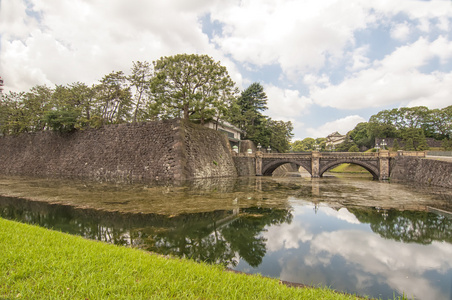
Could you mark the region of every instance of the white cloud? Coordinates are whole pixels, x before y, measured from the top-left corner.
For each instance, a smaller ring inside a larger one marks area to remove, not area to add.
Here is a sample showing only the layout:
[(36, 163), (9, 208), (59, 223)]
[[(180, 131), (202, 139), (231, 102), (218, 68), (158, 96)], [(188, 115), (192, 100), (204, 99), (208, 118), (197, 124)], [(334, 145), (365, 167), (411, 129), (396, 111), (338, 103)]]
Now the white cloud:
[(40, 23), (25, 13), (25, 6), (22, 1), (2, 0), (1, 21), (2, 27), (0, 65), (7, 90), (26, 90), (35, 84), (65, 84), (77, 81), (93, 83), (113, 70), (128, 72), (132, 65), (132, 61), (141, 60), (153, 61), (160, 57), (181, 53), (207, 53), (227, 66), (232, 78), (240, 84), (242, 79), (235, 66), (219, 51), (211, 45), (199, 22), (199, 15), (203, 15), (212, 4), (208, 1), (198, 1), (189, 5), (182, 1), (165, 1), (161, 2), (139, 1), (102, 0), (93, 2), (60, 0), (56, 1), (30, 1), (30, 8), (34, 14), (39, 15)]
[(336, 131), (342, 134), (346, 134), (346, 133), (354, 128), (358, 123), (367, 121), (365, 119), (357, 115), (351, 115), (353, 116), (348, 116), (344, 118), (338, 119), (334, 121), (328, 122), (318, 128), (307, 128), (306, 130), (309, 136), (314, 138), (325, 137), (330, 134)]
[(372, 67), (355, 73), (337, 85), (331, 85), (324, 88), (315, 85), (311, 86), (310, 98), (318, 105), (327, 106), (343, 109), (357, 109), (369, 107), (378, 107), (392, 105), (413, 105), (417, 103), (423, 103), (432, 108), (443, 107), (450, 104), (452, 96), (452, 73), (433, 72), (429, 74), (422, 73), (419, 68), (426, 65), (432, 58), (437, 57), (443, 62), (450, 61), (452, 54), (452, 42), (442, 36), (430, 43), (425, 39), (421, 38), (412, 44), (398, 48), (392, 53), (380, 61), (373, 62)]
[(392, 38), (401, 41), (405, 41), (409, 37), (410, 31), (410, 27), (407, 22), (403, 22), (405, 23), (401, 23), (397, 24), (391, 29), (390, 34)]
[(306, 113), (312, 103), (310, 99), (300, 95), (299, 91), (295, 90), (287, 89), (283, 89), (273, 85), (265, 85), (264, 89), (268, 97), (268, 113), (271, 117), (275, 119), (288, 120), (301, 116)]
[(353, 31), (362, 28), (375, 19), (362, 6), (359, 2), (341, 1), (320, 1), (310, 0), (306, 1), (251, 1), (242, 2), (240, 6), (232, 6), (228, 9), (212, 13), (212, 18), (226, 25), (223, 36), (217, 36), (215, 42), (225, 51), (231, 54), (234, 59), (242, 62), (246, 61), (261, 66), (275, 63), (279, 63), (284, 73), (294, 80), (303, 71), (320, 69), (328, 59), (336, 59), (343, 56), (343, 48), (354, 41)]
[[(332, 232), (325, 232), (314, 237), (311, 242), (311, 251), (309, 256), (305, 258), (306, 264), (311, 265), (322, 264), (326, 265), (330, 264), (332, 256), (338, 255), (347, 261), (357, 265), (356, 270), (357, 275), (369, 273), (376, 275), (395, 290), (404, 291), (420, 299), (445, 299), (447, 295), (443, 295), (432, 286), (430, 282), (422, 277), (423, 273), (433, 270), (443, 273), (452, 267), (450, 258), (452, 254), (452, 245), (446, 243), (434, 242), (428, 247), (418, 244), (405, 244), (403, 248), (398, 246), (396, 241), (381, 238), (375, 234), (371, 235), (362, 231), (352, 230), (341, 230)], [(410, 274), (409, 279), (406, 274)]]
[[(384, 1), (332, 0), (319, 1), (313, 0), (248, 0), (242, 1), (198, 0), (194, 1), (174, 0), (163, 1), (121, 0), (72, 1), (67, 0), (4, 0), (0, 2), (0, 71), (5, 83), (5, 90), (24, 91), (37, 84), (65, 84), (81, 81), (91, 85), (113, 70), (128, 72), (134, 60), (154, 61), (160, 57), (183, 53), (201, 53), (209, 55), (226, 67), (239, 88), (245, 83), (260, 81), (268, 82), (269, 113), (272, 118), (293, 121), (296, 136), (304, 137), (303, 116), (310, 113), (309, 109), (313, 103), (340, 109), (378, 108), (385, 106), (426, 105), (433, 108), (449, 105), (452, 92), (450, 63), (452, 52), (450, 38), (452, 7), (449, 0), (416, 1), (412, 0)], [(417, 42), (395, 49), (365, 39), (381, 38), (393, 37), (393, 43), (410, 41), (417, 38)], [(271, 65), (283, 71), (270, 77), (279, 79), (272, 82), (266, 81), (260, 71)], [(279, 85), (286, 80), (290, 80), (290, 90)], [(441, 69), (429, 63), (438, 57)], [(380, 30), (391, 24), (395, 24), (389, 33)], [(246, 69), (244, 76), (239, 70), (238, 64)], [(307, 86), (310, 93), (301, 93)], [(209, 37), (202, 29), (215, 35)], [(373, 61), (376, 54), (380, 60)]]
[(263, 236), (268, 240), (266, 247), (269, 252), (275, 252), (282, 249), (297, 249), (300, 242), (305, 242), (310, 241), (314, 236), (306, 226), (306, 224), (302, 224), (296, 221), (289, 224), (285, 223), (279, 226), (274, 226), (270, 227), (267, 231), (263, 232)]
[(351, 213), (345, 208), (341, 208), (337, 211), (331, 208), (327, 207), (326, 208), (322, 208), (322, 213), (323, 211), (326, 215), (336, 217), (336, 218), (347, 222), (351, 224), (360, 224), (361, 222), (357, 219), (355, 215)]
[(365, 46), (354, 49), (350, 55), (351, 55), (351, 59), (352, 63), (351, 67), (347, 69), (351, 71), (356, 71), (364, 69), (368, 67), (370, 63), (370, 59), (367, 56), (367, 52), (369, 51), (369, 47), (370, 46), (366, 45)]

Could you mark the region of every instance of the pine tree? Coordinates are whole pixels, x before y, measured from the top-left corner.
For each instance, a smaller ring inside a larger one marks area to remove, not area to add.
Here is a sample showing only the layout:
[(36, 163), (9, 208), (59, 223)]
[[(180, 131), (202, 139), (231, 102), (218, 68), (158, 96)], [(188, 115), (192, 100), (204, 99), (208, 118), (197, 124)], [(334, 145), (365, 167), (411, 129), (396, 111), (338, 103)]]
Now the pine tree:
[(411, 138), (407, 139), (405, 143), (404, 150), (409, 151), (415, 151), (413, 140), (414, 139)]
[(400, 150), (400, 146), (398, 142), (398, 139), (395, 139), (393, 145), (392, 149), (393, 151), (397, 151)]

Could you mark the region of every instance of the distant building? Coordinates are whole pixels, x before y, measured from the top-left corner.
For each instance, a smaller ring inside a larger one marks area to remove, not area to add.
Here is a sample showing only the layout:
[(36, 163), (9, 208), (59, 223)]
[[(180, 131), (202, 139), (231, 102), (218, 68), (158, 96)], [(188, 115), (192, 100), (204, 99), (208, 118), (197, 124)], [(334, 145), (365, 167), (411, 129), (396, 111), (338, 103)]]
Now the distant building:
[(346, 140), (346, 135), (341, 135), (340, 133), (336, 132), (334, 132), (326, 137), (326, 149), (333, 149), (338, 145), (342, 143)]
[(242, 131), (240, 129), (233, 125), (225, 121), (215, 121), (213, 120), (209, 122), (204, 124), (204, 126), (205, 126), (212, 129), (220, 131), (226, 134), (232, 147), (235, 146), (239, 146), (239, 141), (240, 143)]

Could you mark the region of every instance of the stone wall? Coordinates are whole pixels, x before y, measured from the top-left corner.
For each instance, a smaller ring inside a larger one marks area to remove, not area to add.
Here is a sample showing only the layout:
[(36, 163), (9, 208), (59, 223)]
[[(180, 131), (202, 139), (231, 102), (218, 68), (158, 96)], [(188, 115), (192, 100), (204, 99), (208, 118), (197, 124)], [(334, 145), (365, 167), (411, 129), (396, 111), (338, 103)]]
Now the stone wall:
[(183, 172), (186, 178), (207, 178), (214, 177), (237, 176), (237, 174), (232, 157), (232, 151), (227, 136), (221, 132), (188, 122), (184, 122), (181, 139), (183, 141), (181, 166), (183, 166)]
[(287, 173), (293, 173), (298, 172), (298, 168), (299, 168), (296, 164), (292, 163), (286, 163), (277, 168), (274, 172), (273, 170), (272, 176), (277, 176), (275, 177), (282, 176), (287, 176)]
[(431, 185), (452, 188), (452, 162), (434, 160), (430, 159), (423, 159), (412, 157), (397, 157), (392, 159), (391, 166), (391, 172), (390, 177), (391, 181), (406, 182), (414, 182), (427, 185)]
[(238, 176), (256, 176), (256, 166), (255, 161), (254, 154), (250, 154), (252, 155), (238, 156), (233, 156), (234, 163), (236, 167)]
[(105, 126), (99, 129), (91, 129), (64, 134), (49, 131), (15, 136), (6, 136), (0, 137), (0, 174), (17, 175), (48, 176), (69, 176), (93, 178), (100, 180), (126, 181), (139, 180), (151, 181), (158, 180), (183, 180), (193, 178), (229, 176), (237, 176), (226, 137), (219, 132), (196, 125), (177, 120), (134, 124), (126, 124)]

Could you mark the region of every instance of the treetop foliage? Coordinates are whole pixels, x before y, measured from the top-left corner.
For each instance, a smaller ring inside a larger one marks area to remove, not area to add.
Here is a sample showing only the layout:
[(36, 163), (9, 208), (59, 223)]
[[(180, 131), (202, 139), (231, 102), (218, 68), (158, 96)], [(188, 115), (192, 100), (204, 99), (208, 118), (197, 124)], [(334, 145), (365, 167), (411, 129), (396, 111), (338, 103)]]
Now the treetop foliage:
[[(355, 145), (359, 148), (368, 149), (375, 147), (375, 140), (380, 139), (395, 138), (393, 148), (407, 150), (414, 150), (421, 151), (429, 149), (425, 138), (433, 138), (437, 140), (443, 140), (443, 148), (447, 149), (452, 136), (452, 105), (441, 109), (429, 109), (425, 106), (413, 107), (404, 107), (381, 111), (370, 117), (369, 122), (362, 122), (356, 125), (354, 129), (347, 133), (347, 139), (343, 144), (336, 147), (336, 151), (356, 151), (356, 147), (350, 148)], [(294, 152), (299, 148), (299, 144), (303, 141), (296, 141), (291, 145)], [(303, 147), (306, 149), (312, 150), (312, 147)]]
[(27, 92), (15, 93), (11, 92), (0, 95), (0, 135), (47, 130), (65, 132), (92, 127), (97, 128), (103, 125), (180, 118), (202, 123), (212, 120), (221, 120), (228, 121), (243, 130), (244, 137), (282, 152), (288, 150), (293, 127), (290, 122), (275, 121), (261, 114), (267, 107), (267, 97), (260, 83), (254, 83), (240, 94), (225, 67), (207, 55), (187, 54), (180, 54), (172, 56), (163, 57), (151, 63), (138, 61), (133, 62), (130, 75), (126, 76), (122, 71), (114, 71), (106, 75), (96, 84), (89, 86), (81, 82), (64, 85), (57, 85), (53, 88), (38, 84)]

